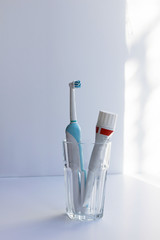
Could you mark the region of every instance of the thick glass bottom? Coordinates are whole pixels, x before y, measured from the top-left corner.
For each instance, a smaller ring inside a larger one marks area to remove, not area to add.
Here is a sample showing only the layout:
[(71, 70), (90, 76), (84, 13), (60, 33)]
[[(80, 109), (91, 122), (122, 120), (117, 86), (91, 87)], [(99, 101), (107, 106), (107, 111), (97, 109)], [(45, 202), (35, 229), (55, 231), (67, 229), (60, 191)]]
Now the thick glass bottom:
[(101, 219), (103, 217), (103, 213), (99, 214), (91, 215), (93, 214), (79, 214), (81, 213), (77, 214), (76, 214), (72, 212), (66, 212), (68, 217), (73, 220), (87, 221), (91, 221)]

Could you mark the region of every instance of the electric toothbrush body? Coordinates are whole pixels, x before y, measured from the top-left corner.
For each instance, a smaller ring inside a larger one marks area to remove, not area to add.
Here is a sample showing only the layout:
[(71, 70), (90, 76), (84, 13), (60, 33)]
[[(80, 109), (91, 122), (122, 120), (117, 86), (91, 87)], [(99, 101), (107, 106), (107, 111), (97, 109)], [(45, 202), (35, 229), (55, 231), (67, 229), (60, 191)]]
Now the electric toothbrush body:
[(74, 81), (69, 84), (70, 90), (70, 124), (67, 126), (66, 131), (67, 148), (68, 152), (69, 166), (72, 172), (72, 180), (73, 186), (72, 190), (73, 202), (75, 212), (77, 212), (81, 210), (81, 208), (82, 202), (84, 198), (85, 184), (86, 175), (84, 170), (83, 167), (83, 160), (81, 144), (81, 130), (79, 125), (77, 121), (76, 109), (75, 94), (75, 88), (80, 88), (81, 86), (81, 82), (79, 81)]

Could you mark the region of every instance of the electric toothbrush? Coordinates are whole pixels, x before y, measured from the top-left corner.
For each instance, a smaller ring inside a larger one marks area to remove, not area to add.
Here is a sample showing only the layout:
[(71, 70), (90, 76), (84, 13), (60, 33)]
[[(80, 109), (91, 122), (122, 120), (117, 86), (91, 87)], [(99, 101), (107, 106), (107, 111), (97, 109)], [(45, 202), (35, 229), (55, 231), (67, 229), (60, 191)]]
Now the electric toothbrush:
[(72, 171), (73, 183), (73, 200), (75, 211), (80, 211), (82, 203), (84, 196), (83, 196), (85, 189), (85, 180), (86, 176), (85, 171), (83, 168), (82, 150), (81, 145), (81, 130), (79, 125), (77, 121), (76, 107), (75, 96), (75, 89), (81, 87), (81, 83), (80, 80), (79, 80), (69, 83), (70, 91), (70, 124), (67, 126), (66, 131), (67, 148), (68, 152), (69, 166), (70, 167)]

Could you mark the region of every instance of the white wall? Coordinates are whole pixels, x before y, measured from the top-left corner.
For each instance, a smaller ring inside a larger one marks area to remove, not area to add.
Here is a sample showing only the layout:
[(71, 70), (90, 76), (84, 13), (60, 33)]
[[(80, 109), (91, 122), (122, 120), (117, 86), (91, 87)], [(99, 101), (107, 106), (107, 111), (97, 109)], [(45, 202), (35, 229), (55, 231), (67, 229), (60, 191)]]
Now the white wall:
[(108, 1), (104, 0), (33, 0), (6, 0), (0, 2), (0, 117), (0, 176), (21, 176), (63, 174), (63, 163), (62, 144), (65, 128), (69, 121), (68, 82), (79, 79), (82, 81), (82, 88), (76, 92), (77, 96), (77, 112), (82, 131), (83, 138), (89, 138), (94, 139), (94, 130), (99, 110), (106, 110), (119, 113), (117, 131), (113, 139), (113, 145), (110, 172), (120, 172), (122, 168), (123, 148), (123, 125), (124, 103), (124, 74), (125, 40), (124, 28), (125, 20), (125, 2), (117, 0)]

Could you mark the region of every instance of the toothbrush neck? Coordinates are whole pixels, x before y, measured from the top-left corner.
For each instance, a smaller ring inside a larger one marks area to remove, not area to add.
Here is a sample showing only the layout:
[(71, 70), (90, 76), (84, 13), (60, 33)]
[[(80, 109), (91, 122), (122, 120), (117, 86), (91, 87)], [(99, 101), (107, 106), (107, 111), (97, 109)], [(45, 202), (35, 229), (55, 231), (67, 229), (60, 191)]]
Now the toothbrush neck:
[(77, 120), (76, 109), (75, 94), (75, 88), (74, 90), (71, 86), (70, 89), (70, 122), (76, 122)]

